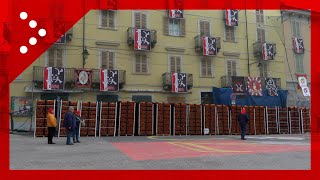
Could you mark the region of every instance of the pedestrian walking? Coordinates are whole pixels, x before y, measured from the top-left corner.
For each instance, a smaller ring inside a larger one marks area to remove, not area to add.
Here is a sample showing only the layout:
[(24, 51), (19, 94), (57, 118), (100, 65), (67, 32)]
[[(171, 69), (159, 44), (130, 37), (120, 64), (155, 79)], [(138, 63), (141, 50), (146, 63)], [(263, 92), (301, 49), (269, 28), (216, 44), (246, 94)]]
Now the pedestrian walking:
[(55, 117), (53, 112), (53, 108), (49, 108), (47, 116), (47, 120), (48, 136), (48, 144), (54, 144), (56, 143), (52, 143), (54, 142), (52, 141), (54, 136), (56, 132), (57, 122), (56, 117)]
[(81, 119), (80, 115), (80, 111), (76, 111), (75, 114), (76, 121), (76, 125), (73, 136), (73, 142), (76, 143), (80, 143), (79, 139), (80, 127), (80, 123), (84, 123), (83, 122)]
[(249, 117), (247, 113), (246, 114), (246, 109), (244, 107), (241, 109), (241, 113), (239, 113), (237, 119), (241, 128), (241, 140), (247, 140), (245, 139), (246, 131), (246, 127), (249, 121)]
[(69, 111), (65, 114), (64, 119), (64, 126), (66, 129), (67, 135), (67, 139), (66, 144), (68, 145), (72, 145), (74, 144), (70, 142), (71, 136), (73, 136), (76, 125), (76, 120), (74, 114), (74, 109), (71, 105), (69, 108)]

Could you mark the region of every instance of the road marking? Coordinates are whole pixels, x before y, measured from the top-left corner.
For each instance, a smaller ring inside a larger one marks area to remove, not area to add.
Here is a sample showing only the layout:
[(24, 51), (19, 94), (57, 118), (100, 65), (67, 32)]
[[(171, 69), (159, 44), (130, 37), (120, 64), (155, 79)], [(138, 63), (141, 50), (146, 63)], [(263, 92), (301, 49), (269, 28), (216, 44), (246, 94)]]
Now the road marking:
[(205, 146), (201, 145), (198, 144), (200, 143), (183, 142), (169, 142), (167, 143), (182, 147), (193, 150), (199, 152), (211, 152), (228, 153), (239, 153), (244, 152), (248, 153), (253, 151), (239, 151), (231, 150), (219, 149)]
[(305, 140), (305, 138), (295, 137), (272, 137), (266, 136), (268, 137), (245, 137), (248, 139), (262, 139), (260, 140), (266, 139), (270, 139), (285, 140)]

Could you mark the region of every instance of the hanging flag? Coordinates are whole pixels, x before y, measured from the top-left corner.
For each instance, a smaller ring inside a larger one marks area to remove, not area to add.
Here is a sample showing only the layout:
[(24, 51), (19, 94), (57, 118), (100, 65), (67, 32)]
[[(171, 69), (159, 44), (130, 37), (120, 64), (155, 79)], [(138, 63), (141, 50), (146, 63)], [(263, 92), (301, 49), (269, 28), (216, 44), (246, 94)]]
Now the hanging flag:
[(302, 92), (302, 87), (301, 89), (302, 86), (300, 85), (307, 86), (307, 74), (296, 74), (296, 75), (298, 82), (297, 88), (297, 92), (301, 92), (300, 93)]
[(262, 48), (262, 56), (263, 60), (274, 60), (275, 54), (275, 49), (273, 44), (263, 43)]
[(169, 15), (169, 18), (174, 18), (178, 19), (183, 18), (183, 11), (182, 10), (174, 9), (175, 10), (170, 10), (168, 11)]
[(76, 87), (81, 88), (90, 88), (92, 83), (92, 72), (93, 72), (92, 70), (80, 69), (75, 69), (75, 75), (76, 81), (75, 79), (76, 84), (75, 82)]
[(304, 53), (304, 47), (303, 40), (301, 38), (293, 37), (293, 45), (296, 53)]
[(237, 95), (245, 95), (246, 91), (245, 80), (244, 82), (244, 77), (240, 77), (232, 76), (232, 83), (233, 93)]
[(260, 77), (248, 77), (248, 82), (247, 80), (249, 94), (252, 96), (262, 96), (262, 92), (261, 81)]
[(62, 90), (64, 89), (65, 79), (65, 68), (47, 67), (45, 67), (44, 70), (43, 91), (44, 90)]
[(213, 55), (216, 55), (217, 53), (217, 49), (216, 38), (210, 37), (203, 37), (202, 41), (203, 43), (203, 55), (209, 56)]
[(187, 77), (185, 73), (172, 73), (172, 92), (178, 93), (179, 92), (187, 92)]
[(225, 15), (226, 25), (229, 26), (238, 26), (238, 10), (227, 10), (225, 11)]
[(302, 91), (304, 96), (311, 96), (308, 86), (304, 87), (302, 87)]
[(101, 69), (100, 72), (100, 91), (119, 91), (119, 74), (118, 70), (111, 70)]
[(275, 79), (270, 78), (266, 78), (265, 81), (266, 81), (265, 83), (266, 85), (266, 89), (270, 97), (271, 96), (278, 96), (278, 89), (275, 81), (273, 80)]
[(151, 32), (150, 30), (140, 29), (135, 28), (134, 31), (134, 49), (137, 50), (143, 50), (150, 51), (151, 47)]

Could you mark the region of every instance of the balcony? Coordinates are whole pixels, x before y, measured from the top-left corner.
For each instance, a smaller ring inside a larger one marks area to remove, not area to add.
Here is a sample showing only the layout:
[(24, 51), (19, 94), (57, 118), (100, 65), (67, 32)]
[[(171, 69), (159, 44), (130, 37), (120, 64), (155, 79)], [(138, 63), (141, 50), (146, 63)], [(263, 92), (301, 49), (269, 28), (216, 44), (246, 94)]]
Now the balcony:
[[(204, 37), (199, 35), (194, 38), (195, 42), (195, 51), (198, 52), (202, 53), (203, 51), (203, 38), (201, 37)], [(216, 44), (217, 52), (219, 52), (221, 48), (221, 38), (219, 37), (213, 37), (216, 38)]]
[[(233, 77), (241, 77), (239, 76), (222, 76), (221, 79), (221, 87), (224, 88), (231, 88), (232, 86), (232, 81)], [(275, 81), (278, 88), (281, 88), (281, 78), (273, 78)], [(265, 78), (267, 77), (260, 77), (261, 79), (261, 84), (264, 89), (265, 87)], [(247, 86), (247, 77), (243, 77), (245, 78), (245, 83)]]
[[(171, 91), (172, 87), (172, 74), (174, 73), (169, 72), (165, 72), (167, 73), (162, 74), (162, 82), (163, 88), (164, 90)], [(192, 88), (193, 84), (193, 74), (188, 74), (187, 72), (186, 76), (187, 74), (187, 89), (190, 90)]]
[[(134, 29), (136, 28), (129, 27), (127, 31), (127, 42), (129, 46), (134, 46)], [(151, 48), (154, 48), (157, 42), (157, 31), (155, 30), (150, 30), (151, 32)]]
[[(262, 57), (262, 45), (265, 43), (259, 42), (255, 42), (254, 44), (253, 42), (254, 56), (257, 57)], [(276, 48), (276, 44), (274, 43), (267, 42), (269, 43), (267, 44), (273, 44), (274, 50), (274, 54), (277, 54)]]
[[(42, 89), (43, 85), (44, 67), (34, 66), (33, 69), (33, 81), (35, 85), (35, 87), (40, 88)], [(75, 73), (74, 68), (65, 68), (65, 89), (71, 89), (76, 88), (75, 85)], [(92, 84), (91, 88), (94, 89), (99, 89), (100, 87), (100, 70), (98, 69), (93, 69)], [(121, 89), (125, 83), (125, 72), (127, 72), (123, 70), (119, 70), (119, 88)]]

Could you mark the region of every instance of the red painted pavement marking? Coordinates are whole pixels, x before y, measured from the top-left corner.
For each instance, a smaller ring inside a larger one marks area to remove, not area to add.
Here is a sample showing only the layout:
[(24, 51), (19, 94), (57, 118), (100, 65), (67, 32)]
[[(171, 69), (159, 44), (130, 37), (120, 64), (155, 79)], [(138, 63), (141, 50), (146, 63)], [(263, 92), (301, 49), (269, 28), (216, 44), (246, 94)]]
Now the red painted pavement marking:
[(175, 159), (178, 158), (188, 158), (206, 156), (220, 156), (231, 155), (248, 154), (267, 153), (286, 152), (290, 152), (305, 151), (310, 150), (310, 146), (304, 145), (285, 145), (263, 144), (257, 144), (246, 142), (241, 141), (223, 140), (211, 140), (209, 141), (182, 141), (160, 142), (126, 142), (112, 143), (113, 146), (117, 148), (128, 156), (132, 159), (137, 161), (150, 160)]

